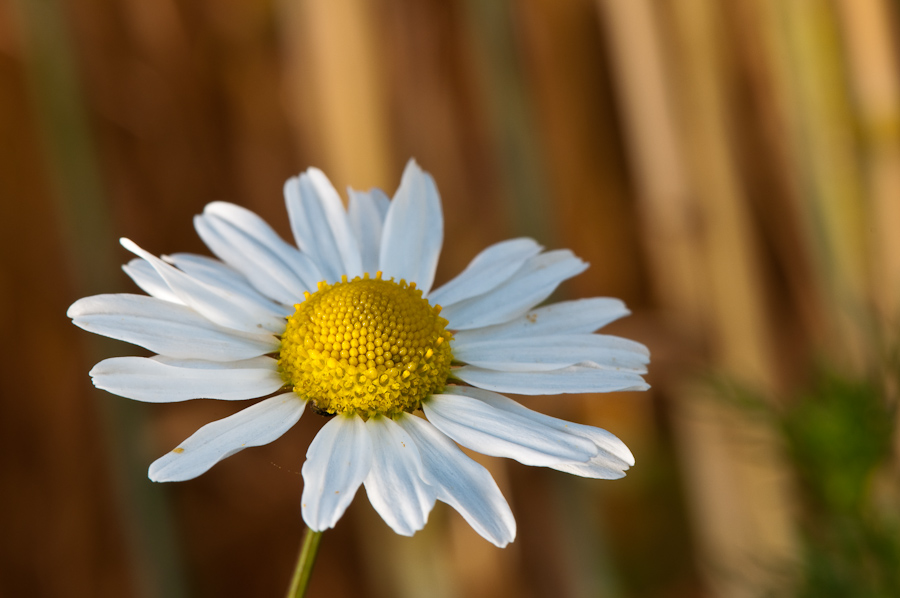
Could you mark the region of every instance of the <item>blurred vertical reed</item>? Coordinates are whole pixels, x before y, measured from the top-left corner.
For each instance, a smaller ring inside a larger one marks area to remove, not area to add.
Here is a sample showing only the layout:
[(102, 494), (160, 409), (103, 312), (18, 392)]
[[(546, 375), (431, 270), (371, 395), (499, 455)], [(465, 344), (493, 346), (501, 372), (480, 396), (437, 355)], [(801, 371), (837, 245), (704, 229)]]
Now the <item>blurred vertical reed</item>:
[[(566, 283), (561, 292), (568, 298), (602, 295), (621, 297), (632, 306), (641, 299), (643, 266), (635, 233), (637, 229), (615, 116), (614, 99), (594, 0), (540, 1), (513, 4), (510, 17), (524, 89), (530, 99), (534, 146), (546, 184), (539, 209), (552, 215), (551, 246), (568, 248), (591, 265), (588, 271)], [(634, 579), (620, 569), (621, 529), (634, 519), (645, 521), (633, 489), (529, 472), (530, 484), (544, 483), (549, 489), (547, 530), (538, 559), (549, 566), (543, 593), (557, 591), (574, 596), (626, 596)], [(646, 397), (577, 395), (562, 401), (534, 401), (534, 408), (557, 416), (613, 429), (624, 438), (641, 438), (651, 427)], [(611, 522), (608, 514), (624, 503), (631, 508)], [(637, 582), (651, 586), (654, 582)]]
[(900, 323), (900, 195), (900, 82), (897, 77), (900, 67), (898, 57), (897, 24), (891, 19), (897, 9), (895, 4), (881, 0), (842, 0), (835, 3), (839, 32), (845, 48), (850, 100), (854, 109), (852, 125), (858, 142), (862, 184), (865, 194), (865, 211), (864, 250), (869, 253), (871, 261), (866, 289), (880, 319), (895, 331)]
[[(732, 76), (722, 28), (723, 8), (714, 2), (698, 1), (664, 3), (640, 2), (633, 3), (599, 2), (609, 35), (628, 147), (631, 154), (645, 231), (642, 237), (649, 254), (657, 297), (680, 341), (708, 354), (712, 366), (766, 389), (775, 382), (757, 242), (746, 196), (737, 166), (729, 91)], [(770, 584), (766, 563), (780, 561), (790, 553), (792, 532), (788, 514), (788, 499), (778, 473), (780, 467), (773, 439), (738, 412), (695, 397), (700, 392), (688, 376), (668, 381), (674, 395), (674, 418), (706, 579), (717, 596), (750, 596), (757, 586)], [(752, 454), (730, 430), (737, 426), (761, 440)]]
[(490, 111), (491, 122), (509, 205), (507, 213), (516, 234), (531, 236), (545, 243), (552, 243), (554, 210), (548, 205), (546, 173), (543, 167), (534, 106), (523, 73), (517, 27), (515, 4), (507, 0), (495, 2), (482, 2), (478, 0), (463, 0), (467, 26), (473, 43), (481, 59), (474, 66)]
[(820, 325), (825, 351), (840, 354), (840, 361), (849, 361), (858, 372), (866, 359), (863, 333), (870, 265), (866, 239), (867, 203), (861, 175), (861, 156), (858, 150), (856, 121), (847, 86), (848, 79), (847, 64), (833, 3), (821, 0), (807, 1), (772, 2), (773, 25), (784, 35), (782, 59), (786, 68), (781, 83), (789, 113), (790, 135), (794, 166), (799, 174), (799, 199), (805, 235), (812, 250), (818, 281), (817, 287), (828, 310)]
[[(109, 211), (93, 142), (63, 5), (55, 0), (24, 0), (15, 3), (19, 31), (24, 46), (30, 86), (43, 149), (46, 171), (50, 176), (67, 266), (78, 296), (107, 292), (119, 286), (114, 277), (119, 270), (113, 252), (115, 247)], [(139, 448), (133, 440), (142, 432), (143, 423), (138, 410), (125, 401), (107, 401), (98, 390), (91, 394), (102, 414), (106, 437), (103, 463), (112, 470), (117, 492), (116, 516), (126, 531), (135, 581), (134, 592), (142, 597), (169, 596), (176, 598), (185, 595), (180, 562), (172, 535), (168, 512), (161, 488), (152, 487), (145, 475)], [(102, 339), (82, 339), (87, 355), (69, 354), (87, 364), (117, 351), (114, 344)], [(54, 564), (48, 561), (44, 575), (54, 577)], [(59, 538), (41, 538), (45, 543), (58, 542)], [(61, 576), (58, 583), (64, 588), (66, 578)], [(88, 476), (87, 470), (77, 475)], [(55, 552), (47, 547), (47, 555)]]
[[(900, 326), (900, 83), (897, 76), (900, 71), (899, 47), (897, 41), (896, 4), (881, 0), (842, 0), (835, 4), (843, 41), (846, 48), (850, 93), (854, 105), (867, 213), (865, 241), (870, 258), (870, 275), (867, 286), (868, 302), (874, 309), (874, 320), (869, 331), (870, 357), (896, 365)], [(894, 434), (894, 458), (900, 462), (900, 434)], [(896, 401), (899, 388), (887, 386), (888, 396)]]
[(279, 26), (282, 30), (287, 59), (285, 72), (287, 93), (285, 114), (294, 125), (302, 144), (308, 144), (312, 139), (321, 149), (316, 152), (322, 161), (318, 166), (326, 171), (339, 190), (350, 184), (359, 189), (388, 188), (393, 184), (392, 158), (393, 154), (389, 132), (386, 71), (380, 35), (372, 14), (374, 6), (358, 0), (337, 0), (328, 2), (312, 0), (304, 2), (281, 4)]

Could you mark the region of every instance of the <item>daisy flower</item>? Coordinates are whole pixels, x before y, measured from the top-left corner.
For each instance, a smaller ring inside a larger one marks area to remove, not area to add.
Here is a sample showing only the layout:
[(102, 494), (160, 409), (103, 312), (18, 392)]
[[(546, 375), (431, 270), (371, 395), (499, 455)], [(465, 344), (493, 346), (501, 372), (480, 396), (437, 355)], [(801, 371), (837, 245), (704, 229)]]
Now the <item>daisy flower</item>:
[(434, 180), (410, 160), (392, 201), (380, 190), (349, 191), (348, 209), (322, 171), (312, 168), (284, 185), (287, 208), (296, 247), (281, 239), (258, 215), (231, 203), (211, 202), (194, 221), (197, 232), (217, 259), (185, 253), (156, 257), (125, 238), (121, 245), (138, 256), (123, 269), (146, 294), (105, 294), (80, 299), (67, 310), (77, 327), (140, 346), (158, 354), (151, 357), (116, 357), (99, 362), (90, 372), (95, 387), (141, 402), (175, 402), (198, 398), (245, 400), (266, 397), (237, 413), (204, 426), (149, 467), (149, 478), (159, 482), (189, 480), (242, 449), (271, 443), (294, 425), (308, 407), (328, 419), (308, 448), (303, 466), (302, 516), (312, 531), (334, 527), (362, 484), (373, 507), (396, 533), (409, 536), (423, 527), (437, 499), (451, 505), (482, 536), (501, 548), (515, 538), (515, 520), (492, 476), (458, 447), (591, 478), (616, 479), (635, 462), (628, 448), (610, 432), (539, 414), (498, 393), (529, 395), (643, 390), (649, 352), (637, 342), (593, 332), (628, 313), (622, 302), (607, 297), (562, 302), (534, 309), (563, 281), (584, 271), (588, 266), (568, 250), (547, 251), (528, 237), (500, 242), (485, 249), (457, 276), (439, 288), (432, 288), (443, 237), (442, 208)]

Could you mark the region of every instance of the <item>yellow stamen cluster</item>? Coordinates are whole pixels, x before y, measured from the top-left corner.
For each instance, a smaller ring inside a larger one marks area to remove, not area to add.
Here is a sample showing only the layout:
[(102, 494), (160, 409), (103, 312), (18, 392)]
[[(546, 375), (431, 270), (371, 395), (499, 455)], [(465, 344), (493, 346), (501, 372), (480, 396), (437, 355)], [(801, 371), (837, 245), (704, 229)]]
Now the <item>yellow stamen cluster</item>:
[(320, 281), (317, 292), (305, 294), (305, 300), (295, 306), (296, 312), (289, 317), (282, 341), (278, 364), (282, 377), (297, 393), (313, 402), (319, 410), (329, 413), (356, 413), (367, 418), (379, 414), (389, 416), (416, 410), (427, 395), (443, 388), (449, 374), (452, 357), (450, 349), (451, 333), (445, 330), (447, 320), (439, 316), (440, 306), (432, 307), (413, 283), (385, 281), (379, 271), (374, 279), (366, 275), (330, 285)]

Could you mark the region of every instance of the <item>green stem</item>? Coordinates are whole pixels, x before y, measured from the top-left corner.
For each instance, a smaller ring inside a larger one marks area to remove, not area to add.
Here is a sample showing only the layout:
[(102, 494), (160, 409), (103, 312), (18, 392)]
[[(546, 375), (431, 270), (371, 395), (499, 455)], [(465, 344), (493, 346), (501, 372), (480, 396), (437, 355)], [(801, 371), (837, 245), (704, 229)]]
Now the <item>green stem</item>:
[(317, 532), (307, 528), (305, 534), (295, 570), (287, 596), (289, 598), (304, 598), (307, 589), (323, 532)]

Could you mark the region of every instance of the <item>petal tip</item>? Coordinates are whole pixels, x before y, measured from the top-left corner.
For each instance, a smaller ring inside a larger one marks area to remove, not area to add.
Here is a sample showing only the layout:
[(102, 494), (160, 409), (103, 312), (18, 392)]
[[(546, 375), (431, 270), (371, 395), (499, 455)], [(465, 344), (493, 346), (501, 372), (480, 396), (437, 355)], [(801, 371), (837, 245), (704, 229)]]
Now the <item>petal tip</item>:
[(162, 475), (164, 468), (157, 466), (155, 461), (148, 469), (148, 477), (152, 482), (159, 483), (165, 482), (170, 481)]
[(82, 312), (82, 305), (81, 305), (84, 300), (84, 298), (77, 300), (72, 304), (68, 308), (66, 312), (66, 316), (71, 319), (76, 319)]

